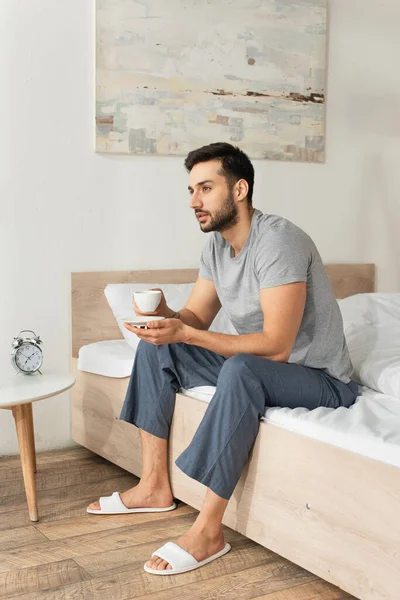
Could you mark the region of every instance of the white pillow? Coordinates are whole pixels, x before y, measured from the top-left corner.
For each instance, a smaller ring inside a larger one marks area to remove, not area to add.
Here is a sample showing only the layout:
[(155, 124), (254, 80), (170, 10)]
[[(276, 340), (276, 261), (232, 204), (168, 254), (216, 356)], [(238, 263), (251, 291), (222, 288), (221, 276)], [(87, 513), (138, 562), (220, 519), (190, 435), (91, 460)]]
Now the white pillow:
[[(163, 290), (168, 306), (175, 311), (180, 310), (185, 304), (193, 288), (194, 283), (178, 284), (168, 284), (150, 283), (128, 284), (108, 284), (104, 291), (105, 295), (123, 336), (127, 343), (134, 349), (136, 349), (140, 340), (135, 334), (129, 331), (124, 327), (122, 319), (134, 314), (132, 303), (133, 292), (144, 289), (159, 288)], [(223, 309), (221, 309), (210, 326), (210, 330), (225, 333), (238, 334)]]
[(343, 299), (339, 305), (342, 313), (345, 333), (350, 355), (354, 368), (354, 377), (359, 383), (377, 391), (400, 398), (400, 294), (377, 294), (360, 294)]

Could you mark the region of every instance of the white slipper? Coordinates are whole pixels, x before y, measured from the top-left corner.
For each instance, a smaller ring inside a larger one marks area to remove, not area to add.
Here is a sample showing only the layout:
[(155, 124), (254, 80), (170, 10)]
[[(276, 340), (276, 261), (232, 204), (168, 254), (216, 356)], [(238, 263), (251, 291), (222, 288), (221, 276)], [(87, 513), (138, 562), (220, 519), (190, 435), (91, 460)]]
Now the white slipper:
[(154, 552), (153, 551), (152, 557), (156, 556), (168, 562), (172, 567), (172, 569), (159, 570), (148, 567), (146, 563), (144, 566), (144, 570), (149, 573), (157, 575), (171, 575), (183, 573), (199, 568), (222, 556), (231, 550), (230, 544), (226, 543), (223, 549), (217, 553), (201, 561), (197, 561), (193, 556), (178, 545), (173, 542), (167, 542), (167, 543)]
[(111, 496), (105, 497), (100, 497), (100, 510), (94, 510), (87, 507), (87, 512), (91, 514), (113, 515), (120, 514), (138, 513), (157, 512), (164, 512), (172, 510), (176, 508), (176, 504), (174, 502), (171, 506), (163, 508), (127, 508), (121, 500), (119, 492), (114, 492)]

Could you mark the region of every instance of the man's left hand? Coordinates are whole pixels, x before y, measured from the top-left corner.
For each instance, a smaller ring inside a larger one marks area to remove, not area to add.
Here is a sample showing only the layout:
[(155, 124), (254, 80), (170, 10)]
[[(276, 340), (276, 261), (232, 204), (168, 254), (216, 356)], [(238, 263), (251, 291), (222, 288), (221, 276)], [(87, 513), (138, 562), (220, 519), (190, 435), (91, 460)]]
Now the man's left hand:
[(147, 324), (148, 329), (140, 328), (131, 325), (125, 322), (124, 325), (127, 329), (137, 335), (141, 339), (149, 343), (156, 345), (167, 344), (172, 343), (187, 342), (190, 327), (186, 325), (179, 319), (170, 318), (157, 321), (151, 321), (151, 316), (149, 316), (149, 320)]

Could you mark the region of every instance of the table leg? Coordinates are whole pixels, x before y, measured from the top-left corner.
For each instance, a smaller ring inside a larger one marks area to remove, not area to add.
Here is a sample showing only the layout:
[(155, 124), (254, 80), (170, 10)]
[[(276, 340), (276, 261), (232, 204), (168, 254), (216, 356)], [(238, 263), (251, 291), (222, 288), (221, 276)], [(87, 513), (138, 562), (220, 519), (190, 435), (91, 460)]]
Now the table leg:
[(30, 442), (30, 425), (31, 419), (28, 405), (24, 404), (12, 407), (12, 411), (15, 421), (21, 460), (25, 488), (29, 514), (31, 521), (38, 521), (38, 513), (36, 495), (35, 479), (34, 474), (34, 463), (32, 454), (32, 450)]
[(33, 415), (33, 410), (32, 403), (28, 403), (30, 404), (25, 405), (27, 410), (29, 429), (29, 450), (31, 454), (33, 463), (34, 473), (38, 472), (37, 471), (36, 459), (35, 442), (34, 434)]

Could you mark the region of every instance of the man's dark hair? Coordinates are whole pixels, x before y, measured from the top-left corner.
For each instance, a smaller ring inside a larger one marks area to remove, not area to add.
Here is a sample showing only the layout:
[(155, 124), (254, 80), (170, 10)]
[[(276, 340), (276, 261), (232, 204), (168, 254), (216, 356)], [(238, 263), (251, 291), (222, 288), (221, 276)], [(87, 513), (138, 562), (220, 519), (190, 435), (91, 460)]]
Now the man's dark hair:
[(226, 177), (230, 188), (240, 179), (245, 179), (249, 187), (247, 197), (248, 204), (252, 207), (252, 200), (254, 184), (254, 168), (249, 158), (240, 148), (224, 142), (217, 142), (192, 151), (188, 155), (185, 160), (185, 167), (189, 173), (195, 165), (199, 163), (215, 160), (220, 160), (222, 168), (220, 174)]

